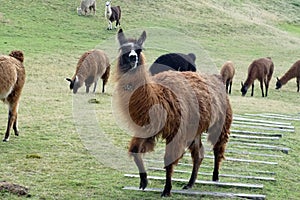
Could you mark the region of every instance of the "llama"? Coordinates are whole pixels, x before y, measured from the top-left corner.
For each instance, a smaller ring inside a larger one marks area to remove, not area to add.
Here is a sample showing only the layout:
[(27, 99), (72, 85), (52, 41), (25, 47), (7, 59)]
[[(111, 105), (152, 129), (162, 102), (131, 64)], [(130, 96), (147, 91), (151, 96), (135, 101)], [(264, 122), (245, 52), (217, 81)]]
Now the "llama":
[(196, 67), (195, 62), (196, 58), (195, 54), (191, 53), (186, 55), (187, 54), (177, 53), (168, 53), (170, 54), (166, 54), (162, 55), (156, 59), (149, 69), (150, 73), (154, 75), (163, 71), (171, 70), (180, 71), (191, 71), (195, 72), (196, 71)]
[(232, 112), (228, 97), (221, 76), (217, 75), (208, 75), (192, 72), (186, 72), (170, 71), (162, 72), (154, 76), (150, 76), (145, 65), (145, 58), (142, 52), (142, 47), (146, 37), (145, 30), (138, 39), (126, 38), (121, 28), (118, 33), (118, 39), (120, 46), (120, 54), (117, 61), (116, 74), (116, 107), (121, 120), (124, 120), (129, 129), (133, 131), (133, 136), (130, 142), (128, 150), (139, 170), (140, 178), (140, 188), (144, 190), (148, 185), (147, 175), (142, 158), (142, 154), (153, 151), (156, 142), (159, 137), (166, 141), (166, 147), (164, 159), (164, 163), (166, 171), (166, 181), (162, 196), (170, 196), (172, 185), (171, 181), (174, 165), (176, 165), (185, 152), (187, 148), (190, 150), (193, 161), (193, 170), (188, 184), (184, 186), (184, 189), (189, 189), (194, 185), (198, 172), (199, 168), (204, 156), (204, 148), (201, 141), (201, 134), (206, 131), (208, 132), (208, 141), (212, 143), (214, 152), (215, 159), (212, 181), (219, 181), (219, 168), (224, 155), (226, 144), (229, 140), (230, 128), (232, 120)]
[(297, 88), (297, 92), (299, 92), (300, 73), (300, 60), (296, 61), (291, 67), (280, 79), (277, 76), (276, 89), (279, 89), (291, 79), (294, 78), (296, 78)]
[[(246, 83), (241, 82), (241, 86), (242, 86), (241, 90), (242, 96), (245, 96), (250, 85), (252, 85), (251, 97), (252, 95), (253, 97), (254, 89), (254, 80), (258, 79), (260, 81), (260, 85), (262, 93), (262, 97), (267, 97), (268, 93), (268, 89), (270, 80), (271, 80), (274, 69), (274, 65), (270, 57), (265, 57), (267, 58), (261, 58), (253, 61), (250, 65), (248, 69), (248, 76), (245, 82)], [(265, 89), (266, 91), (264, 96), (263, 83), (265, 84)]]
[(6, 131), (5, 136), (3, 140), (5, 142), (9, 141), (10, 131), (12, 127), (16, 136), (20, 135), (19, 134), (18, 125), (18, 113), (19, 101), (25, 81), (25, 69), (23, 63), (24, 59), (24, 55), (22, 51), (15, 50), (10, 53), (9, 56), (0, 56), (0, 98), (3, 102), (8, 104), (9, 108), (8, 117), (8, 122)]
[(78, 15), (82, 15), (84, 12), (84, 15), (86, 15), (88, 11), (88, 8), (91, 13), (92, 9), (93, 9), (94, 16), (96, 12), (96, 0), (82, 0), (81, 3), (80, 7), (77, 8), (77, 13)]
[(232, 61), (228, 61), (226, 62), (225, 62), (221, 68), (221, 69), (220, 73), (223, 79), (223, 81), (226, 86), (226, 92), (230, 94), (231, 94), (232, 82), (233, 78), (235, 74), (235, 70), (234, 65)]
[(97, 91), (96, 90), (98, 80), (100, 76), (103, 81), (102, 93), (104, 93), (106, 83), (107, 83), (110, 73), (110, 66), (109, 59), (105, 53), (101, 50), (92, 50), (84, 53), (79, 60), (77, 64), (76, 72), (72, 78), (66, 78), (66, 80), (70, 82), (70, 89), (73, 90), (74, 95), (78, 90), (83, 84), (83, 82), (85, 82), (86, 88), (86, 93), (89, 93), (89, 89), (92, 84), (94, 83), (94, 87), (93, 92)]
[(105, 12), (105, 17), (108, 21), (108, 26), (107, 30), (112, 30), (112, 24), (115, 20), (116, 22), (115, 28), (117, 28), (117, 26), (120, 26), (121, 13), (121, 9), (120, 6), (115, 6), (111, 7), (111, 1), (107, 1), (106, 3)]

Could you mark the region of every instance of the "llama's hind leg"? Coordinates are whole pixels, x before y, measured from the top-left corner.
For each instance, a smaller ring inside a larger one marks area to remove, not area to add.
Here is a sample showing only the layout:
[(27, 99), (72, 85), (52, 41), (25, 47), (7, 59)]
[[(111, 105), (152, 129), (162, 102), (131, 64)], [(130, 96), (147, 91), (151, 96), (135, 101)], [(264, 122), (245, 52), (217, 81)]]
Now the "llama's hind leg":
[(230, 81), (229, 88), (229, 94), (231, 94), (232, 82), (233, 81)]
[[(229, 139), (229, 130), (231, 123), (232, 120), (231, 115), (231, 108), (229, 113), (227, 113), (227, 118), (225, 119), (225, 123), (223, 127), (222, 131), (217, 143), (215, 144), (213, 149), (214, 153), (214, 168), (212, 180), (214, 181), (218, 181), (219, 179), (219, 169), (223, 158), (224, 160), (225, 158), (224, 154), (225, 154), (226, 145)], [(227, 111), (229, 112), (229, 110)]]
[(4, 139), (3, 138), (3, 142), (5, 142), (9, 141), (10, 132), (12, 125), (14, 129), (16, 135), (18, 135), (17, 124), (16, 122), (17, 118), (17, 106), (15, 106), (12, 110), (10, 105), (8, 116), (8, 120), (7, 127)]
[(266, 97), (264, 95), (263, 82), (264, 81), (260, 81), (260, 86), (262, 94), (262, 97)]
[(253, 82), (252, 87), (251, 96), (253, 96), (254, 92), (254, 84)]
[(193, 168), (191, 176), (189, 181), (188, 184), (183, 187), (183, 189), (187, 189), (192, 188), (197, 178), (199, 168), (203, 160), (204, 156), (204, 149), (200, 140), (200, 136), (197, 136), (196, 138), (190, 147), (189, 147), (193, 161)]
[(297, 77), (296, 81), (297, 85), (297, 92), (299, 92), (299, 87), (300, 77)]

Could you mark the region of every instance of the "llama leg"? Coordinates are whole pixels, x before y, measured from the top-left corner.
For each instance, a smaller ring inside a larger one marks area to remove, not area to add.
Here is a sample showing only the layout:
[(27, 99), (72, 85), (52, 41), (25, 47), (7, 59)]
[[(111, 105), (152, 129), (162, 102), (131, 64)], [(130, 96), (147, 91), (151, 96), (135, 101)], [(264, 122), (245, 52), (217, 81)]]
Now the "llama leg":
[(264, 96), (263, 83), (263, 81), (260, 81), (260, 84), (262, 95), (263, 98)]
[(105, 91), (105, 86), (106, 82), (104, 78), (103, 80), (102, 89), (102, 93), (106, 92)]
[(93, 94), (94, 93), (95, 93), (98, 81), (98, 80), (94, 82)]
[(220, 135), (217, 143), (215, 144), (213, 149), (214, 153), (214, 168), (212, 180), (214, 181), (218, 181), (219, 179), (219, 169), (223, 158), (224, 159), (225, 159), (225, 155), (224, 157), (226, 145), (229, 139), (230, 129), (230, 128), (232, 121), (232, 111), (230, 107), (227, 110), (226, 114), (226, 118)]
[(253, 96), (254, 92), (254, 84), (253, 82), (252, 87), (251, 96)]
[(166, 167), (165, 166), (166, 172), (166, 180), (164, 189), (161, 195), (162, 197), (166, 197), (171, 196), (172, 182), (171, 182), (173, 171), (173, 163), (171, 164)]
[(10, 104), (9, 108), (8, 119), (7, 127), (4, 139), (3, 138), (3, 142), (5, 142), (9, 141), (10, 131), (12, 126), (14, 126), (15, 134), (17, 133), (18, 135), (18, 131), (16, 132), (15, 126), (16, 126), (15, 122), (17, 118), (17, 109), (18, 105), (11, 106)]
[(199, 136), (197, 136), (193, 143), (189, 148), (191, 152), (191, 154), (193, 161), (193, 168), (191, 176), (189, 181), (187, 185), (183, 187), (183, 189), (187, 189), (192, 188), (197, 178), (199, 168), (201, 164), (204, 157), (204, 149), (202, 148), (202, 144)]
[(229, 85), (229, 81), (226, 81), (226, 93), (228, 94)]
[(265, 80), (265, 97), (267, 97), (268, 93), (269, 84), (269, 80)]
[(298, 77), (296, 81), (297, 83), (297, 92), (299, 92), (299, 86), (300, 78)]
[(232, 82), (233, 81), (230, 81), (229, 90), (229, 94), (231, 94)]
[(109, 23), (108, 26), (107, 30), (112, 30), (112, 23), (109, 19), (108, 22)]
[(130, 143), (129, 150), (130, 156), (131, 154), (134, 158), (134, 161), (137, 166), (139, 170), (140, 178), (140, 184), (139, 188), (144, 190), (147, 186), (148, 182), (147, 177), (147, 175), (142, 158), (142, 154), (151, 151), (153, 151), (155, 143), (155, 138), (141, 138), (133, 137)]
[(19, 136), (18, 124), (17, 119), (17, 114), (16, 112), (15, 122), (14, 120), (13, 129), (14, 131), (16, 136)]

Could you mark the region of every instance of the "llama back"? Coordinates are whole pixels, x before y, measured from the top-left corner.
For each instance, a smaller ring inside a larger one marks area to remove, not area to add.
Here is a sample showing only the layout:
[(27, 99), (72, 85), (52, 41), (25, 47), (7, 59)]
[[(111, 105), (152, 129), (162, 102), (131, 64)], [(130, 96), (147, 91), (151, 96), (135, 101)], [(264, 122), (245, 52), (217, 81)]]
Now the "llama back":
[(296, 77), (300, 78), (300, 60), (299, 60), (295, 62), (290, 68), (282, 77), (280, 80), (281, 84), (285, 84), (291, 79)]

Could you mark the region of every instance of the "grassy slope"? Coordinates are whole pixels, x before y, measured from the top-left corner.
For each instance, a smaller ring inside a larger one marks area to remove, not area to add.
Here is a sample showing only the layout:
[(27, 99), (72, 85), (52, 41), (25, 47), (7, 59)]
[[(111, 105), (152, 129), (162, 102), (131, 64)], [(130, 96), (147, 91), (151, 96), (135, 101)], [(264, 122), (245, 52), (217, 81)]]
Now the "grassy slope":
[[(20, 122), (21, 136), (17, 138), (12, 136), (10, 143), (0, 143), (1, 154), (0, 179), (11, 181), (29, 186), (34, 199), (44, 199), (121, 198), (157, 198), (158, 194), (145, 194), (121, 191), (123, 185), (137, 185), (137, 181), (122, 178), (123, 173), (102, 165), (86, 150), (74, 123), (72, 114), (72, 98), (64, 78), (72, 75), (79, 56), (85, 51), (115, 37), (115, 31), (106, 31), (106, 23), (103, 17), (103, 2), (98, 4), (97, 16), (80, 17), (76, 15), (77, 2), (52, 0), (34, 1), (21, 1), (2, 1), (0, 9), (0, 52), (6, 54), (13, 49), (24, 49), (27, 78), (20, 108)], [(275, 79), (271, 81), (270, 97), (262, 99), (256, 83), (255, 97), (242, 98), (239, 93), (240, 81), (245, 80), (247, 67), (252, 60), (258, 57), (271, 56), (275, 64), (275, 76), (281, 76), (299, 57), (300, 44), (299, 13), (300, 8), (296, 0), (280, 2), (274, 0), (264, 4), (259, 1), (208, 1), (202, 2), (188, 1), (134, 1), (119, 2), (123, 10), (122, 27), (126, 30), (154, 27), (162, 27), (186, 34), (205, 50), (218, 68), (225, 61), (230, 59), (236, 63), (237, 73), (235, 78), (231, 100), (235, 113), (256, 112), (295, 113), (300, 111), (299, 100), (294, 81), (290, 82), (279, 91), (274, 91)], [(278, 173), (279, 183), (267, 184), (263, 192), (271, 199), (299, 199), (299, 170), (297, 166), (299, 162), (299, 140), (292, 134), (283, 139), (286, 146), (293, 148), (293, 151), (280, 162), (280, 169), (274, 168)], [(101, 104), (95, 105), (101, 129), (111, 135), (124, 150), (129, 136), (118, 128), (114, 122), (110, 106), (114, 83), (110, 82), (107, 95), (98, 95), (89, 97), (100, 99)], [(5, 106), (1, 106), (0, 115), (1, 121), (0, 130), (5, 130), (7, 112)], [(27, 159), (26, 155), (41, 155), (41, 159)], [(180, 51), (175, 44), (169, 43), (168, 49)], [(162, 182), (152, 182), (150, 187), (162, 187)], [(3, 198), (17, 198), (4, 193)], [(146, 51), (147, 57), (152, 58), (151, 51)], [(174, 195), (174, 199), (183, 199), (184, 197)], [(198, 185), (195, 189), (209, 189)], [(196, 61), (201, 62), (202, 57)], [(299, 129), (300, 124), (296, 124)]]

